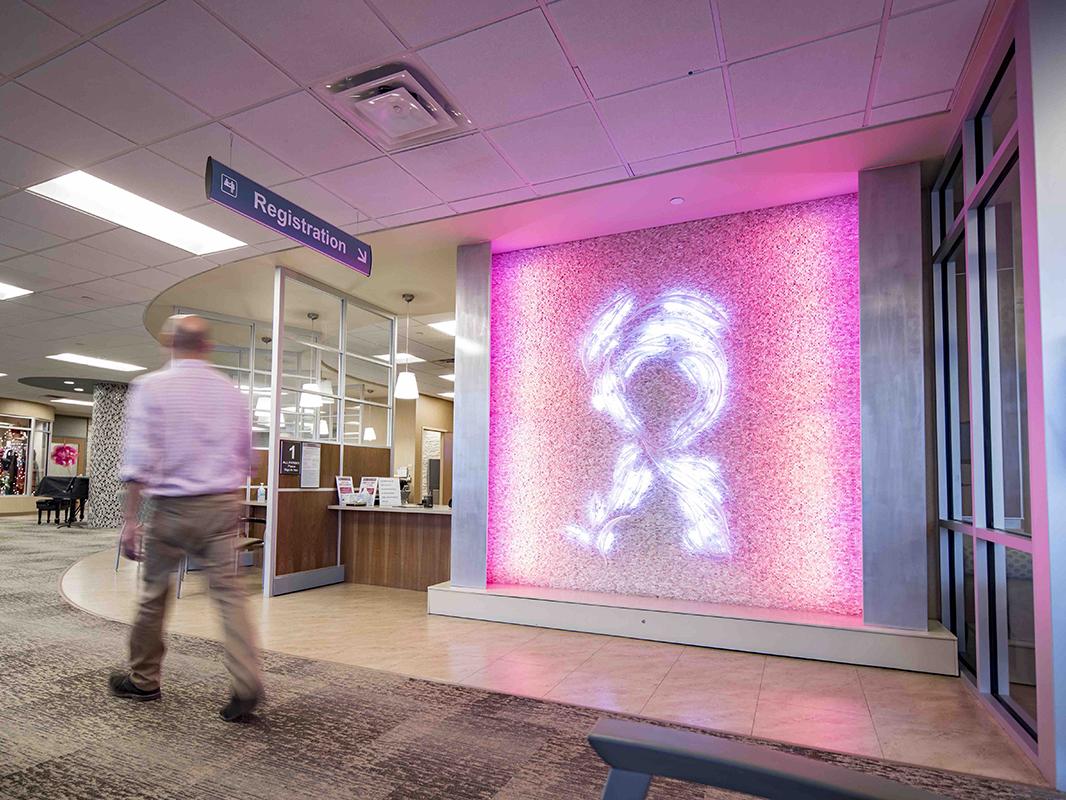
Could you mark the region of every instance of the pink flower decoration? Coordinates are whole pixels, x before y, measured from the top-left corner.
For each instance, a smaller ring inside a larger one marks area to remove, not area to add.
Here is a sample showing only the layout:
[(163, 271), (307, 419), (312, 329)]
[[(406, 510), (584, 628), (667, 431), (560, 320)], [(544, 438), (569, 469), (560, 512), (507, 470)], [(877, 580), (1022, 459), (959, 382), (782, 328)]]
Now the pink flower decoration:
[(58, 466), (69, 467), (76, 463), (78, 453), (76, 448), (65, 444), (61, 444), (54, 447), (52, 454), (52, 459)]

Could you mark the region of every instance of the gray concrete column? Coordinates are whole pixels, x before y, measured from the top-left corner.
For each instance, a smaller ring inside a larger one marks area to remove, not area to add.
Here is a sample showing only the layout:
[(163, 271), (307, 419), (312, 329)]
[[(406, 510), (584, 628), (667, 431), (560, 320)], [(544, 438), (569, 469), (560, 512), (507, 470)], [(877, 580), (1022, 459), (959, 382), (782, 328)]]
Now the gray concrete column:
[(928, 550), (929, 514), (927, 468), (927, 410), (923, 307), (925, 301), (922, 185), (918, 163), (859, 172), (859, 224), (861, 331), (862, 484), (864, 620), (866, 624), (923, 630), (928, 626)]
[(491, 248), (489, 242), (459, 247), (457, 252), (455, 369), (453, 487), (453, 506), (451, 544), (451, 585), (484, 589), (486, 583), (486, 545), (488, 513), (489, 359), (490, 350)]
[(115, 528), (122, 525), (122, 485), (119, 479), (119, 470), (123, 452), (127, 387), (123, 384), (98, 383), (95, 387), (93, 397), (94, 402), (88, 437), (90, 490), (87, 511), (87, 525), (98, 528)]

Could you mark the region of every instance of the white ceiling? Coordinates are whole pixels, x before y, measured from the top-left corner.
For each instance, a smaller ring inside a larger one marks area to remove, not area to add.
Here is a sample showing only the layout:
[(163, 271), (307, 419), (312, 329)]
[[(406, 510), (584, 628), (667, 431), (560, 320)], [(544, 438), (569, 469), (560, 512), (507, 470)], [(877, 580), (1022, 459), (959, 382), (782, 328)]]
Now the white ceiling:
[[(207, 155), (222, 160), (356, 235), (561, 193), (941, 111), (953, 104), (961, 74), (985, 16), (988, 0), (894, 0), (890, 15), (879, 0), (432, 0), (166, 0), (3, 0), (0, 30), (0, 280), (35, 290), (27, 297), (0, 304), (2, 395), (28, 397), (14, 376), (65, 372), (90, 378), (100, 373), (55, 367), (41, 356), (64, 348), (155, 366), (160, 354), (139, 319), (146, 303), (170, 284), (223, 263), (284, 250), (290, 242), (204, 201), (202, 172)], [(309, 89), (328, 79), (400, 58), (420, 66), (475, 122), (470, 136), (387, 155), (337, 118)], [(80, 168), (243, 239), (248, 247), (203, 258), (28, 195), (25, 187)]]

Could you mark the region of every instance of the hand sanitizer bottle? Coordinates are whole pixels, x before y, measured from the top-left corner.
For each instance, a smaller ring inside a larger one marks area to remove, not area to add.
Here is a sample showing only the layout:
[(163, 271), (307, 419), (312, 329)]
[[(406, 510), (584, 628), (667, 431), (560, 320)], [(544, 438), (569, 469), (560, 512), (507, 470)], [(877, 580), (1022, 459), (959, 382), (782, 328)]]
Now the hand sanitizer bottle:
[(267, 494), (265, 486), (262, 482), (260, 484), (257, 491), (257, 502), (261, 503), (265, 503), (267, 500)]

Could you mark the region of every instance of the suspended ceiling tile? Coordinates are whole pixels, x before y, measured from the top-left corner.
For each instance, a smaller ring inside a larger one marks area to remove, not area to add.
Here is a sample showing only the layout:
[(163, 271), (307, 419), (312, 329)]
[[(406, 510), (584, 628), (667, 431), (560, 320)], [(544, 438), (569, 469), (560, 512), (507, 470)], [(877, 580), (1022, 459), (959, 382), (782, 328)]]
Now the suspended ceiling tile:
[(205, 115), (177, 96), (140, 75), (91, 43), (86, 43), (49, 61), (20, 78), (19, 82), (72, 110), (129, 139), (142, 144), (201, 123), (207, 119)]
[[(21, 271), (9, 267), (10, 262), (2, 262), (0, 266), (0, 282), (19, 287), (36, 293), (62, 286), (64, 282), (38, 273)], [(10, 300), (0, 304), (4, 306), (16, 300)], [(18, 300), (24, 299), (20, 297)]]
[(791, 0), (784, 2), (777, 0), (719, 0), (719, 10), (727, 59), (734, 61), (826, 37), (845, 30), (880, 21), (885, 0)]
[(100, 277), (98, 273), (84, 266), (74, 266), (45, 257), (39, 254), (27, 254), (2, 263), (5, 268), (41, 277), (53, 281), (60, 286), (68, 285), (90, 280)]
[(482, 135), (477, 134), (434, 144), (394, 155), (394, 160), (439, 197), (447, 201), (482, 195), (518, 187), (523, 181), (489, 144)]
[[(144, 302), (152, 299), (160, 292), (155, 289), (143, 287), (128, 281), (126, 276), (102, 278), (79, 285), (53, 291), (58, 297), (64, 293), (69, 293), (68, 300), (80, 299), (88, 303), (97, 303), (104, 307), (110, 307), (131, 302)], [(87, 301), (86, 297), (93, 298)]]
[[(273, 188), (278, 194), (334, 225), (338, 226), (354, 222), (367, 215), (356, 209), (322, 186), (309, 179), (301, 179), (293, 182), (279, 185)], [(270, 238), (276, 237), (276, 232), (270, 232)]]
[(120, 228), (109, 232), (86, 238), (82, 243), (90, 247), (112, 253), (148, 266), (157, 266), (174, 261), (181, 260), (190, 256), (189, 252), (125, 228)]
[(103, 276), (110, 276), (139, 270), (144, 268), (143, 264), (127, 260), (119, 256), (89, 247), (77, 242), (73, 242), (40, 251), (39, 255), (99, 274)]
[[(205, 261), (216, 266), (223, 265), (248, 258), (260, 255), (259, 251), (255, 247), (250, 246), (239, 247), (227, 250), (206, 254), (200, 258)], [(163, 265), (162, 269), (168, 265)]]
[(0, 179), (23, 188), (48, 180), (71, 171), (71, 168), (61, 163), (8, 140), (0, 138)]
[(226, 124), (306, 176), (371, 159), (380, 155), (379, 151), (307, 92), (299, 92), (227, 119)]
[(749, 152), (816, 139), (857, 129), (863, 124), (864, 111), (785, 129), (743, 139), (741, 143), (742, 152)]
[(63, 239), (35, 228), (10, 220), (0, 218), (0, 243), (27, 252), (35, 251), (64, 243)]
[[(16, 303), (12, 301), (0, 303), (0, 328), (6, 328), (15, 325), (47, 319), (51, 319), (62, 315), (56, 312)], [(0, 281), (4, 280), (2, 266), (0, 266)]]
[(501, 192), (462, 200), (452, 201), (449, 205), (458, 213), (465, 213), (482, 209), (510, 204), (536, 198), (537, 194), (531, 189), (525, 186)]
[(492, 127), (583, 102), (585, 96), (559, 44), (541, 11), (536, 9), (420, 50), (419, 54), (449, 89), (463, 111), (481, 128)]
[(375, 0), (375, 6), (409, 46), (419, 46), (453, 36), (535, 7), (537, 0), (435, 0), (431, 4), (421, 0)]
[(69, 337), (76, 337), (82, 334), (89, 334), (101, 332), (108, 329), (103, 324), (89, 320), (81, 319), (76, 316), (66, 316), (64, 317), (27, 324), (10, 333), (18, 338), (30, 339), (41, 341), (52, 341)]
[(149, 146), (150, 150), (200, 176), (205, 172), (206, 160), (210, 156), (264, 185), (269, 185), (297, 179), (300, 174), (246, 139), (218, 123), (213, 123)]
[(598, 104), (609, 131), (625, 159), (630, 162), (644, 160), (719, 143), (732, 138), (732, 131), (721, 69), (706, 72), (608, 98)]
[(591, 106), (584, 104), (492, 130), (487, 134), (504, 153), (512, 164), (531, 182), (543, 182), (620, 165), (619, 159)]
[(0, 135), (17, 143), (75, 167), (94, 162), (114, 155), (133, 146), (131, 142), (74, 113), (14, 82), (0, 86)]
[(394, 228), (449, 216), (454, 213), (448, 205), (442, 204), (435, 206), (385, 217), (380, 220), (384, 228)]
[(630, 175), (624, 167), (620, 166), (612, 168), (584, 174), (538, 184), (533, 187), (536, 193), (541, 196), (556, 194), (627, 179)]
[(891, 12), (892, 16), (898, 16), (920, 8), (924, 8), (950, 1), (951, 0), (893, 0), (892, 10)]
[(595, 96), (603, 97), (675, 78), (717, 66), (719, 61), (710, 5), (706, 0), (661, 0), (651, 3), (641, 0), (562, 0), (549, 6), (549, 13), (555, 19), (570, 53)]
[(126, 14), (144, 5), (144, 0), (33, 0), (36, 6), (69, 27), (83, 34), (89, 33)]
[(0, 27), (0, 73), (10, 74), (52, 53), (78, 38), (76, 33), (28, 4), (19, 0), (7, 0), (2, 7), (2, 23)]
[[(139, 303), (117, 306), (103, 310), (96, 310), (77, 315), (82, 319), (86, 319), (106, 325), (112, 328), (132, 328), (140, 326), (143, 331), (143, 317), (147, 305)], [(172, 283), (177, 283), (175, 275), (167, 274), (167, 277)]]
[(99, 36), (95, 41), (106, 50), (212, 115), (219, 116), (261, 102), (296, 87), (293, 82), (207, 12), (189, 0), (167, 0)]
[(91, 167), (86, 171), (102, 179), (167, 208), (177, 211), (201, 204), (205, 201), (204, 177), (196, 175), (145, 149), (140, 149)]
[(40, 292), (16, 299), (8, 302), (15, 302), (29, 306), (50, 311), (58, 315), (64, 315), (82, 313), (88, 310), (82, 302), (74, 302), (54, 297), (47, 292)]
[(44, 198), (23, 191), (0, 200), (0, 217), (31, 225), (52, 234), (68, 239), (77, 239), (112, 229), (114, 225), (92, 216)]
[(0, 245), (0, 261), (1, 261), (21, 255), (23, 255), (23, 251), (3, 245)]
[(739, 130), (742, 137), (749, 137), (865, 109), (878, 35), (878, 25), (850, 32), (730, 66), (730, 75)]
[(944, 111), (947, 110), (953, 91), (943, 92), (871, 109), (869, 125), (878, 125)]
[(317, 176), (313, 179), (371, 217), (375, 218), (439, 204), (440, 199), (387, 158), (380, 158)]
[(639, 176), (672, 170), (683, 167), (727, 158), (736, 154), (736, 145), (732, 140), (718, 144), (645, 160), (634, 162), (630, 165), (635, 175)]
[(199, 257), (193, 257), (163, 265), (159, 269), (173, 275), (179, 279), (184, 279), (207, 271), (216, 268), (215, 264)]
[(949, 3), (891, 19), (888, 24), (883, 54), (874, 97), (874, 106), (881, 106), (954, 88), (970, 51), (987, 4), (987, 0), (955, 0)]
[(406, 49), (362, 0), (303, 0), (295, 14), (291, 0), (207, 0), (207, 5), (245, 37), (299, 81), (307, 83), (365, 63), (377, 62)]
[(151, 290), (157, 294), (169, 288), (178, 282), (174, 276), (157, 268), (149, 268), (121, 275), (117, 280), (139, 287)]
[(276, 238), (277, 232), (245, 217), (229, 209), (215, 203), (207, 203), (185, 211), (184, 215), (235, 238), (247, 244), (256, 244)]

